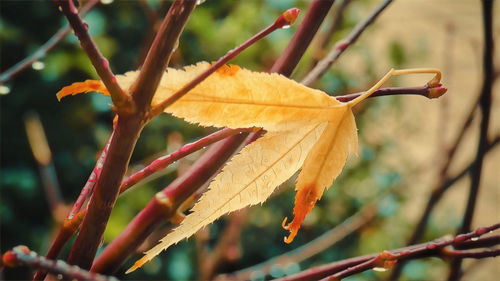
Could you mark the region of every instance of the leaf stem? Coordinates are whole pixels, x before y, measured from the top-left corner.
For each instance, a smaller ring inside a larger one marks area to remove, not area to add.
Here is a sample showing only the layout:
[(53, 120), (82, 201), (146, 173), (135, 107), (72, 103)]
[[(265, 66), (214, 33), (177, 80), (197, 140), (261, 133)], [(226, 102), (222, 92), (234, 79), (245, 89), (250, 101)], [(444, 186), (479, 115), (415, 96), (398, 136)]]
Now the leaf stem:
[(330, 51), (325, 58), (318, 62), (316, 65), (309, 73), (301, 82), (303, 85), (309, 86), (326, 72), (329, 67), (333, 64), (348, 47), (356, 42), (356, 41), (367, 27), (372, 24), (381, 12), (390, 4), (391, 4), (392, 0), (384, 0), (364, 21), (359, 23), (351, 32), (345, 39), (338, 41), (335, 45)]
[(124, 113), (131, 114), (135, 109), (130, 97), (119, 86), (106, 58), (102, 55), (97, 46), (93, 41), (88, 32), (88, 26), (78, 14), (78, 12), (74, 5), (73, 0), (54, 0), (55, 4), (59, 7), (61, 11), (66, 17), (75, 34), (78, 38), (82, 48), (86, 53), (99, 76), (111, 95), (112, 100), (117, 109), (118, 113)]

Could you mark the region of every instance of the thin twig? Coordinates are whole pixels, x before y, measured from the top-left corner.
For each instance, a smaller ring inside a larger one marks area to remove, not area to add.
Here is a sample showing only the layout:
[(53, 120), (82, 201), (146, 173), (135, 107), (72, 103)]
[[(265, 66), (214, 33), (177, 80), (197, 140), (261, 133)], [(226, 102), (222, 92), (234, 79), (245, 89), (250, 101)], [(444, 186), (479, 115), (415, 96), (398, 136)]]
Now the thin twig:
[(96, 260), (93, 265), (91, 271), (100, 273), (111, 274), (116, 271), (129, 256), (149, 235), (158, 226), (166, 220), (173, 218), (176, 214), (177, 208), (197, 190), (202, 185), (211, 178), (240, 145), (247, 135), (247, 133), (233, 135), (215, 144), (194, 164), (181, 176), (175, 180), (155, 196), (148, 204), (127, 226), (116, 239), (111, 242), (103, 251)]
[(330, 51), (325, 58), (320, 61), (308, 74), (301, 82), (303, 84), (309, 86), (326, 72), (328, 68), (332, 65), (345, 50), (349, 46), (356, 42), (356, 41), (363, 32), (392, 1), (393, 0), (384, 0), (372, 13), (365, 21), (359, 23), (351, 32), (346, 38), (336, 43), (334, 47)]
[(298, 263), (311, 257), (327, 249), (344, 238), (349, 234), (365, 225), (373, 219), (377, 212), (377, 207), (372, 204), (366, 206), (361, 210), (347, 219), (341, 224), (335, 227), (307, 243), (291, 251), (275, 257), (263, 262), (230, 274), (224, 274), (215, 279), (218, 280), (249, 280), (254, 272), (261, 272), (268, 275), (271, 267), (277, 265), (282, 267), (286, 267), (292, 263)]
[[(451, 187), (456, 181), (466, 175), (470, 168), (470, 166), (464, 169), (452, 178), (449, 175), (449, 168), (453, 160), (457, 150), (463, 139), (463, 136), (470, 126), (474, 117), (474, 113), (477, 108), (479, 97), (476, 102), (474, 102), (465, 120), (460, 128), (458, 133), (449, 149), (447, 149), (446, 157), (439, 168), (439, 178), (435, 185), (431, 188), (431, 192), (423, 212), (418, 221), (410, 237), (407, 242), (407, 245), (411, 245), (419, 242), (423, 236), (425, 232), (429, 218), (434, 207), (441, 199), (447, 189)], [(389, 280), (398, 280), (404, 266), (405, 266), (405, 262), (399, 262), (392, 271)]]
[(113, 136), (113, 132), (109, 138), (109, 139), (105, 145), (103, 150), (100, 155), (87, 181), (82, 189), (80, 194), (73, 206), (68, 216), (68, 219), (72, 219), (81, 209), (84, 203), (89, 197), (92, 192), (94, 186), (101, 173), (104, 162), (107, 156), (111, 140)]
[(312, 60), (310, 69), (312, 69), (324, 55), (326, 52), (326, 48), (334, 34), (340, 29), (344, 17), (344, 13), (349, 4), (352, 3), (352, 0), (343, 0), (338, 7), (333, 18), (332, 23), (328, 30), (322, 34), (318, 38), (313, 56), (313, 60)]
[(132, 175), (122, 182), (120, 189), (121, 193), (125, 191), (131, 187), (154, 173), (164, 169), (171, 164), (192, 153), (201, 149), (230, 136), (241, 133), (254, 131), (257, 130), (253, 128), (239, 129), (234, 129), (226, 128), (215, 132), (198, 140), (195, 142), (184, 145), (176, 151), (168, 155), (160, 157), (151, 162), (149, 165)]
[(295, 21), (299, 12), (298, 8), (293, 8), (284, 12), (274, 23), (253, 36), (241, 45), (229, 51), (214, 63), (206, 70), (176, 92), (167, 99), (154, 107), (153, 110), (153, 116), (157, 115), (164, 111), (167, 107), (179, 99), (200, 83), (222, 66), (234, 58), (243, 51), (254, 44), (259, 40), (263, 38), (272, 32), (283, 27), (292, 25)]
[(133, 104), (131, 101), (130, 96), (125, 93), (118, 84), (110, 67), (107, 59), (102, 55), (97, 46), (93, 41), (88, 32), (88, 26), (78, 14), (78, 12), (74, 5), (73, 0), (54, 0), (54, 1), (61, 11), (66, 17), (70, 25), (80, 42), (81, 47), (86, 53), (97, 73), (110, 93), (112, 100), (118, 111), (118, 113), (126, 113), (131, 114), (134, 110)]
[(52, 157), (52, 153), (49, 146), (48, 141), (43, 126), (37, 113), (31, 112), (25, 116), (25, 127), (28, 140), (32, 153), (39, 167), (40, 172), (45, 193), (47, 201), (49, 204), (52, 215), (55, 221), (59, 223), (64, 219), (64, 215), (61, 216), (61, 212), (64, 212), (64, 205), (61, 194)]
[[(479, 228), (471, 233), (457, 235), (453, 238), (442, 238), (429, 242), (389, 251), (384, 251), (380, 253), (353, 258), (335, 262), (321, 266), (312, 268), (295, 275), (285, 277), (277, 280), (284, 281), (307, 280), (339, 280), (357, 273), (371, 269), (377, 269), (386, 270), (390, 268), (398, 261), (405, 260), (429, 257), (449, 258), (455, 254), (459, 255), (470, 255), (470, 252), (461, 252), (449, 254), (442, 248), (449, 246), (460, 248), (461, 243), (467, 243), (470, 248), (478, 249), (483, 247), (483, 242), (479, 243), (479, 238), (476, 242), (476, 238), (500, 228), (500, 224), (496, 224), (491, 226)], [(477, 252), (475, 258), (498, 255), (496, 251), (491, 251), (491, 249), (487, 249), (482, 252)], [(474, 243), (478, 243), (476, 247), (470, 245)]]
[[(36, 61), (41, 59), (60, 42), (68, 35), (71, 30), (71, 26), (66, 26), (61, 28), (45, 43), (41, 46), (33, 53), (11, 67), (0, 74), (0, 84), (4, 83), (11, 79), (23, 71), (28, 68)], [(79, 13), (82, 17), (100, 1), (98, 0), (89, 0), (79, 9)]]
[(60, 260), (51, 260), (39, 255), (25, 246), (17, 246), (4, 254), (2, 258), (3, 264), (12, 267), (23, 265), (27, 265), (34, 268), (46, 271), (57, 276), (60, 275), (59, 279), (65, 278), (65, 280), (76, 280), (109, 281), (118, 281), (118, 279), (112, 276), (106, 276), (99, 274), (86, 271), (77, 266), (70, 265)]
[[(475, 161), (470, 173), (471, 179), (469, 192), (466, 209), (464, 215), (462, 224), (458, 232), (463, 233), (467, 231), (471, 228), (472, 221), (474, 214), (480, 185), (481, 173), (483, 164), (483, 160), (486, 154), (488, 145), (488, 129), (490, 120), (492, 97), (492, 89), (495, 73), (493, 61), (493, 0), (482, 0), (482, 6), (484, 33), (483, 71), (483, 82), (480, 99), (479, 103), (482, 117), (480, 127), (479, 141)], [(460, 280), (461, 271), (461, 259), (454, 259), (451, 263), (450, 274), (447, 280)]]

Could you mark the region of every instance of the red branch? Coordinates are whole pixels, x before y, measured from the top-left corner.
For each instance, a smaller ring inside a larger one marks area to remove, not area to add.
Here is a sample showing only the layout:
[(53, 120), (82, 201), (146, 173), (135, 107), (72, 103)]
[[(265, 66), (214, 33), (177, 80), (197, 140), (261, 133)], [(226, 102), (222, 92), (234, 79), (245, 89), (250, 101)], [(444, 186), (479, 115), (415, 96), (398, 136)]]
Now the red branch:
[(80, 42), (82, 48), (86, 53), (97, 73), (108, 90), (111, 96), (113, 102), (119, 112), (127, 113), (131, 113), (134, 109), (132, 105), (130, 97), (120, 88), (106, 58), (102, 55), (97, 46), (93, 41), (88, 32), (88, 26), (78, 14), (78, 12), (74, 5), (73, 0), (56, 0), (54, 1), (61, 11), (66, 17), (70, 25)]
[(468, 251), (456, 251), (447, 252), (446, 247), (452, 246), (458, 249), (463, 244), (467, 244), (470, 249), (476, 243), (475, 249), (483, 247), (484, 241), (480, 239), (475, 239), (496, 229), (500, 228), (500, 224), (496, 224), (489, 227), (485, 227), (479, 228), (475, 231), (465, 234), (460, 234), (453, 238), (442, 238), (429, 242), (390, 251), (384, 251), (380, 253), (348, 259), (317, 267), (312, 268), (295, 275), (284, 277), (279, 281), (312, 280), (340, 280), (347, 277), (367, 270), (374, 269), (386, 270), (390, 268), (399, 261), (413, 259), (429, 257), (436, 257), (447, 258), (456, 256), (461, 257), (481, 258), (497, 256), (500, 252), (494, 248), (494, 250), (488, 249), (472, 254)]
[(226, 128), (215, 132), (195, 142), (183, 146), (175, 152), (165, 156), (160, 157), (151, 162), (148, 166), (135, 173), (122, 182), (120, 189), (121, 193), (154, 173), (164, 169), (174, 162), (192, 153), (228, 137), (239, 133), (255, 131), (255, 128), (241, 129), (232, 129)]
[(272, 32), (285, 26), (289, 26), (294, 23), (300, 10), (295, 7), (284, 12), (273, 24), (256, 34), (239, 46), (227, 52), (224, 56), (220, 58), (205, 71), (180, 89), (167, 99), (156, 106), (153, 110), (153, 114), (157, 115), (164, 111), (167, 107), (179, 99), (200, 83), (222, 66), (235, 57), (240, 53), (252, 45)]
[(278, 72), (283, 75), (289, 77), (299, 62), (312, 40), (317, 31), (324, 20), (335, 0), (315, 0), (311, 5), (303, 21), (294, 34), (289, 44), (275, 63), (270, 71), (271, 72)]
[(147, 119), (150, 114), (150, 104), (162, 77), (168, 65), (172, 53), (175, 49), (188, 18), (196, 6), (196, 1), (188, 0), (178, 0), (173, 3), (160, 27), (156, 36), (143, 64), (142, 69), (137, 79), (131, 87), (130, 92), (138, 107), (144, 111), (138, 114), (144, 114)]
[[(92, 270), (98, 272), (114, 272), (119, 266), (138, 245), (151, 233), (158, 222), (154, 222), (159, 218), (165, 218), (165, 212), (163, 212), (163, 217), (154, 214), (162, 210), (168, 210), (172, 209), (165, 202), (178, 203), (170, 200), (169, 196), (156, 196), (127, 227), (125, 231), (106, 248), (96, 261)], [(207, 171), (216, 171), (223, 165), (224, 161), (216, 161), (218, 157), (225, 158), (230, 151), (225, 151), (225, 147), (232, 147), (231, 155), (243, 142), (237, 135), (227, 139), (208, 150), (204, 155), (211, 155), (210, 157), (199, 159), (184, 176), (175, 180), (170, 186), (174, 184), (179, 185), (179, 192), (187, 193), (181, 189), (189, 186), (194, 190), (199, 188), (204, 182), (199, 181), (200, 177), (213, 176), (214, 172), (206, 176)], [(308, 40), (304, 41), (297, 39), (291, 42), (289, 46), (292, 53), (296, 53), (299, 58), (303, 55), (303, 51), (298, 53), (293, 49), (302, 49), (302, 45), (309, 45), (312, 37), (304, 32), (302, 36), (307, 36)], [(302, 23), (300, 29), (305, 25), (309, 26), (316, 21), (318, 26), (323, 21), (324, 17), (316, 17), (315, 14), (324, 12), (317, 9), (310, 9), (305, 17), (310, 19), (309, 21)], [(288, 68), (293, 68), (296, 66), (290, 61), (279, 66), (273, 66), (273, 71), (280, 73), (285, 73)], [(249, 135), (247, 143), (257, 138), (262, 134), (262, 130)], [(317, 0), (311, 5), (317, 5), (322, 0)], [(192, 182), (197, 182), (195, 187)], [(164, 205), (160, 208), (156, 205)]]
[(39, 255), (25, 246), (17, 246), (5, 253), (2, 257), (3, 264), (7, 266), (12, 267), (23, 265), (27, 265), (34, 268), (50, 272), (55, 275), (61, 275), (67, 280), (79, 280), (108, 281), (118, 281), (118, 279), (112, 276), (105, 276), (100, 274), (92, 273), (82, 269), (77, 266), (72, 266), (60, 260), (51, 260)]
[(201, 186), (211, 178), (218, 170), (230, 157), (247, 135), (246, 133), (231, 136), (216, 144), (212, 147), (180, 177), (175, 180), (153, 198), (148, 204), (127, 226), (116, 239), (111, 242), (98, 257), (92, 267), (91, 271), (102, 273), (111, 274), (117, 270), (128, 257), (151, 233), (160, 224), (176, 215), (176, 211), (180, 204), (191, 196)]
[[(194, 1), (180, 0), (173, 3), (152, 46), (148, 56), (154, 55), (154, 58), (149, 58), (150, 63), (146, 63), (142, 69), (137, 82), (132, 89), (136, 110), (132, 115), (125, 114), (119, 116), (110, 145), (108, 155), (104, 163), (101, 174), (96, 184), (95, 190), (89, 203), (88, 211), (85, 217), (78, 235), (68, 258), (69, 263), (78, 265), (84, 268), (90, 268), (100, 243), (112, 209), (119, 193), (122, 178), (125, 173), (134, 147), (143, 127), (147, 122), (147, 115), (150, 109), (150, 103), (152, 96), (156, 89), (155, 79), (163, 74), (174, 46), (173, 42), (177, 41), (184, 26), (195, 5)], [(142, 88), (138, 91), (137, 85), (148, 85), (148, 87)], [(151, 80), (145, 78), (143, 73), (148, 73)], [(69, 14), (75, 16), (70, 9)], [(156, 60), (155, 64), (150, 62)]]

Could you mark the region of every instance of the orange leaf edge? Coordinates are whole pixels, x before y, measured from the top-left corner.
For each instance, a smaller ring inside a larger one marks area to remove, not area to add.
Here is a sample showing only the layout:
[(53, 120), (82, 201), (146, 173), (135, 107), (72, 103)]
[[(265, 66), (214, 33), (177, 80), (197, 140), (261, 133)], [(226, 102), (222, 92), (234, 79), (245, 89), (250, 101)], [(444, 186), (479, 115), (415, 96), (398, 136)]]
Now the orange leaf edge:
[(108, 91), (105, 86), (104, 86), (100, 80), (87, 80), (83, 82), (78, 82), (74, 83), (69, 86), (63, 87), (56, 95), (59, 102), (62, 98), (63, 98), (69, 95), (76, 95), (82, 93), (92, 92), (96, 92), (104, 94), (105, 96), (109, 96), (110, 95)]
[(303, 188), (298, 191), (295, 197), (295, 204), (293, 214), (294, 212), (294, 218), (290, 224), (286, 225), (287, 218), (285, 218), (282, 223), (282, 227), (290, 232), (289, 236), (284, 238), (284, 242), (288, 244), (292, 242), (297, 234), (299, 229), (307, 214), (311, 212), (316, 202), (320, 196), (317, 191), (316, 184), (311, 184)]

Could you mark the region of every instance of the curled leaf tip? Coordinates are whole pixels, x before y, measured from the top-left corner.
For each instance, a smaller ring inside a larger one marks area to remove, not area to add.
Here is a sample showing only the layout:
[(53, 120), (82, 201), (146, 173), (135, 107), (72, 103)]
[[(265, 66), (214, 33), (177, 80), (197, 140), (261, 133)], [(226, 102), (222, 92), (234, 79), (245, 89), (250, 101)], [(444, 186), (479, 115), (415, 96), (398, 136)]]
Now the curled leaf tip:
[(65, 97), (70, 95), (74, 95), (82, 93), (92, 92), (96, 92), (101, 93), (107, 96), (109, 96), (110, 95), (108, 91), (101, 81), (97, 80), (87, 80), (83, 82), (78, 82), (74, 83), (69, 86), (63, 87), (56, 95), (59, 102), (63, 97)]
[(434, 99), (432, 98), (437, 98), (441, 96), (445, 93), (447, 92), (447, 88), (443, 87), (438, 87), (434, 88), (431, 88), (429, 91), (429, 98)]
[(293, 24), (296, 20), (300, 11), (300, 9), (296, 8), (291, 8), (286, 11), (279, 17), (275, 23), (278, 27), (279, 28), (287, 27)]

